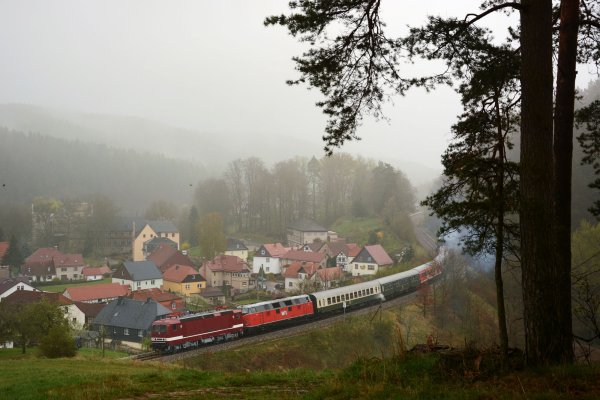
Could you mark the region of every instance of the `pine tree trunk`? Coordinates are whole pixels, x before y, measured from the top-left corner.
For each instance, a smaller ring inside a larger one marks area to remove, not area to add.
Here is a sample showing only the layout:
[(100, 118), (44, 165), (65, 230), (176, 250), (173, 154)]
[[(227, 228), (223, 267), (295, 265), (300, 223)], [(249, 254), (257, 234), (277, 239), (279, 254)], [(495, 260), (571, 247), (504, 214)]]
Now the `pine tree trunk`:
[[(554, 129), (555, 186), (556, 244), (555, 248), (558, 278), (563, 284), (557, 291), (556, 295), (561, 307), (558, 311), (564, 323), (560, 338), (565, 341), (561, 346), (572, 348), (571, 295), (571, 194), (573, 137), (574, 107), (578, 26), (579, 12), (579, 0), (563, 0), (561, 3), (558, 59)], [(564, 354), (565, 362), (572, 362), (573, 356), (572, 352)]]
[(527, 360), (530, 365), (564, 362), (573, 351), (569, 344), (572, 337), (565, 337), (570, 328), (570, 320), (560, 311), (565, 307), (559, 303), (563, 299), (556, 293), (563, 293), (568, 282), (560, 281), (562, 275), (557, 272), (554, 245), (554, 225), (553, 132), (553, 84), (552, 61), (552, 0), (523, 0), (521, 14), (522, 90), (521, 139), (521, 212), (520, 216), (521, 232), (522, 279)]

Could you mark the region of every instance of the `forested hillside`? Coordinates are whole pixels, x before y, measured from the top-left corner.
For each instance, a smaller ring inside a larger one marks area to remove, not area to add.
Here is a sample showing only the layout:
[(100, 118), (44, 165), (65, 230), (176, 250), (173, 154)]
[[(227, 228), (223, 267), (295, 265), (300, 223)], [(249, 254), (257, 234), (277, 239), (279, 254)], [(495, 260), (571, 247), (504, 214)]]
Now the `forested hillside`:
[(92, 194), (101, 194), (110, 197), (123, 213), (143, 212), (154, 200), (171, 199), (179, 203), (187, 200), (191, 197), (192, 185), (206, 176), (203, 167), (189, 162), (167, 158), (161, 155), (137, 152), (132, 150), (120, 150), (104, 145), (65, 140), (34, 134), (27, 134), (0, 128), (0, 204), (29, 204), (37, 196), (55, 197), (61, 199), (74, 199), (83, 198)]

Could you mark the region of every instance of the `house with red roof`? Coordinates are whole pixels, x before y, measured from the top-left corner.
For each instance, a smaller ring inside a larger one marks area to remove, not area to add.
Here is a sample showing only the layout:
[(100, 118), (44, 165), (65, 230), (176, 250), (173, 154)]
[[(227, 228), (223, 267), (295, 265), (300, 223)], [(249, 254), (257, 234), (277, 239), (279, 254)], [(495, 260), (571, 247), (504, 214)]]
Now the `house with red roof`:
[(86, 267), (82, 270), (82, 274), (84, 278), (84, 280), (88, 281), (92, 281), (101, 280), (106, 276), (112, 274), (112, 270), (108, 266), (104, 265), (99, 267)]
[(53, 256), (53, 262), (57, 277), (61, 280), (82, 280), (83, 278), (82, 272), (85, 266), (82, 254), (64, 254), (60, 253)]
[(253, 264), (252, 271), (254, 274), (258, 274), (262, 268), (265, 274), (280, 274), (282, 265), (281, 258), (293, 248), (284, 246), (280, 243), (274, 243), (272, 244), (262, 244), (256, 251), (253, 260)]
[(335, 267), (325, 268), (317, 270), (315, 274), (315, 281), (319, 286), (323, 290), (338, 286), (344, 276), (342, 268), (338, 266)]
[(357, 256), (354, 259), (351, 264), (352, 276), (371, 275), (376, 274), (379, 269), (389, 267), (393, 265), (393, 261), (381, 245), (377, 244), (378, 245), (372, 245), (364, 246)]
[(122, 285), (118, 283), (107, 283), (105, 284), (100, 284), (77, 286), (67, 288), (63, 293), (65, 297), (73, 301), (78, 301), (88, 303), (106, 303), (115, 299), (121, 296), (127, 296), (130, 291), (129, 285)]
[(292, 263), (287, 267), (282, 275), (285, 279), (285, 292), (303, 292), (308, 285), (315, 282), (315, 275), (318, 270), (322, 268), (320, 264), (312, 262), (305, 262), (297, 261)]
[(346, 243), (345, 240), (337, 240), (339, 241), (334, 241), (324, 244), (319, 251), (324, 253), (328, 256), (327, 266), (337, 266), (341, 267), (343, 271), (352, 272), (349, 266), (353, 259), (360, 253), (361, 247), (354, 243)]
[(281, 257), (281, 261), (283, 266), (282, 269), (285, 270), (287, 266), (295, 262), (314, 263), (318, 265), (322, 268), (326, 267), (327, 256), (323, 253), (317, 252), (309, 252), (301, 250), (289, 250), (285, 255)]
[(245, 261), (236, 256), (224, 255), (218, 255), (212, 260), (204, 262), (200, 270), (200, 274), (205, 277), (208, 285), (212, 287), (230, 286), (241, 292), (247, 291), (254, 283), (250, 278), (250, 269)]
[(137, 290), (130, 293), (128, 297), (135, 300), (145, 301), (151, 299), (174, 312), (184, 313), (185, 309), (185, 303), (183, 298), (175, 294), (155, 288), (147, 289)]
[(182, 265), (195, 266), (190, 259), (175, 248), (169, 245), (160, 244), (151, 254), (147, 256), (146, 260), (151, 261), (155, 264), (158, 269), (163, 273), (170, 267), (176, 264)]
[(206, 287), (206, 281), (196, 269), (190, 266), (175, 264), (168, 268), (163, 274), (163, 289), (166, 291), (170, 291), (187, 296), (194, 294), (200, 294)]
[(35, 252), (25, 259), (24, 263), (21, 267), (21, 275), (29, 277), (30, 281), (37, 282), (50, 281), (57, 277), (53, 261), (54, 256), (62, 254), (57, 249), (53, 247), (47, 248), (38, 248)]
[(67, 314), (65, 317), (69, 319), (72, 327), (76, 329), (84, 329), (90, 328), (92, 323), (94, 319), (104, 307), (107, 304), (103, 303), (94, 303), (74, 302), (67, 307)]

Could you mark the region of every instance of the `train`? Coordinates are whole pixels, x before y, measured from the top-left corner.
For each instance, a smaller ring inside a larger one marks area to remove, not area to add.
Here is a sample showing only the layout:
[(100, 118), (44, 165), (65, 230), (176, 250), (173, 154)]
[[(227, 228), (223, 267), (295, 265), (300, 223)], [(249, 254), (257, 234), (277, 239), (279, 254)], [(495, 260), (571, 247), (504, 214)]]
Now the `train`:
[(445, 255), (445, 248), (441, 248), (438, 256), (433, 260), (407, 271), (360, 283), (316, 292), (246, 305), (233, 309), (218, 310), (162, 319), (153, 323), (151, 334), (152, 350), (162, 352), (174, 352), (207, 344), (229, 340), (243, 336), (303, 323), (324, 317), (392, 299), (409, 293), (438, 277), (443, 271), (443, 259)]

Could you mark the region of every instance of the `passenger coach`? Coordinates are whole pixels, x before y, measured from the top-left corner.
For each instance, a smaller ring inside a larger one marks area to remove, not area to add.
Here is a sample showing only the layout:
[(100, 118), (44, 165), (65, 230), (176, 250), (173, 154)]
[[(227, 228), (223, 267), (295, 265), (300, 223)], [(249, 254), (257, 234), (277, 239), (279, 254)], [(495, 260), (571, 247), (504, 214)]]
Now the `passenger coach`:
[(411, 270), (384, 277), (375, 280), (381, 285), (381, 290), (386, 300), (408, 293), (417, 289), (421, 283), (419, 271)]
[(315, 314), (322, 314), (332, 312), (340, 312), (347, 308), (353, 308), (371, 303), (382, 302), (384, 298), (381, 292), (380, 285), (377, 281), (369, 281), (362, 283), (313, 293), (309, 295), (315, 305), (316, 309)]

